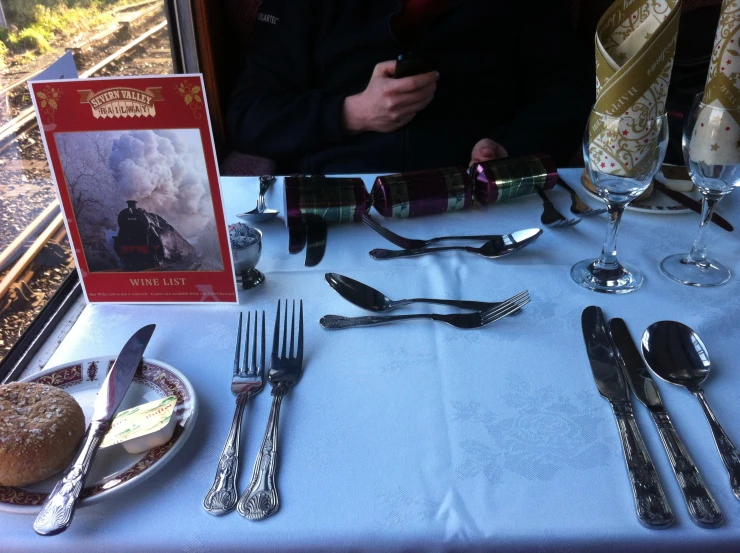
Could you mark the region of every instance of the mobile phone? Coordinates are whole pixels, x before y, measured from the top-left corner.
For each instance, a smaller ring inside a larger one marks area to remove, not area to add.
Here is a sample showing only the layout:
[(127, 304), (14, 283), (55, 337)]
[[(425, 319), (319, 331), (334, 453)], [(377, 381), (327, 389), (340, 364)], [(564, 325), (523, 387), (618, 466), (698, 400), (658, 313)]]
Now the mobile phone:
[(403, 54), (398, 56), (395, 69), (394, 78), (402, 78), (429, 72), (436, 70), (436, 65), (431, 59), (410, 54)]

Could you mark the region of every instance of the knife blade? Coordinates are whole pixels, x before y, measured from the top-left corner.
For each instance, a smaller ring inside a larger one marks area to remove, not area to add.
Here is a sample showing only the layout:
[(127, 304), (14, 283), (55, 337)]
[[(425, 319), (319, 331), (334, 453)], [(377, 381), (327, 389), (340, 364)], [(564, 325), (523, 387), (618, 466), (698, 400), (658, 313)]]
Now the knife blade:
[(325, 252), (327, 236), (327, 226), (323, 219), (317, 216), (307, 218), (306, 222), (307, 236), (307, 248), (305, 262), (305, 267), (313, 267), (319, 264), (323, 257)]
[(307, 238), (306, 235), (306, 228), (302, 221), (295, 222), (290, 222), (288, 226), (289, 238), (289, 254), (295, 254), (300, 253), (305, 247)]
[(85, 482), (92, 461), (116, 411), (127, 391), (139, 366), (145, 349), (156, 326), (152, 324), (141, 328), (129, 339), (119, 354), (103, 382), (95, 400), (92, 420), (86, 431), (82, 446), (60, 480), (46, 499), (34, 523), (34, 530), (42, 536), (54, 535), (64, 531), (71, 523), (75, 506)]
[[(662, 183), (656, 179), (653, 179), (653, 184), (655, 188), (673, 200), (699, 214), (702, 214), (702, 203), (691, 198), (680, 192), (671, 189), (667, 187)], [(711, 221), (718, 225), (721, 228), (731, 233), (734, 229), (733, 225), (719, 214), (715, 213), (712, 216)]]
[(595, 381), (600, 394), (611, 404), (619, 432), (634, 499), (637, 516), (640, 523), (650, 528), (664, 528), (673, 524), (674, 518), (657, 474), (634, 417), (628, 388), (616, 357), (614, 348), (606, 329), (602, 310), (597, 306), (589, 306), (582, 312), (582, 330), (587, 353)]
[(609, 321), (609, 331), (616, 350), (618, 362), (628, 380), (630, 387), (638, 400), (648, 408), (655, 424), (692, 519), (698, 525), (704, 527), (716, 527), (722, 523), (723, 517), (720, 509), (709, 491), (663, 405), (658, 388), (651, 376), (630, 334), (625, 322), (621, 319), (615, 318)]

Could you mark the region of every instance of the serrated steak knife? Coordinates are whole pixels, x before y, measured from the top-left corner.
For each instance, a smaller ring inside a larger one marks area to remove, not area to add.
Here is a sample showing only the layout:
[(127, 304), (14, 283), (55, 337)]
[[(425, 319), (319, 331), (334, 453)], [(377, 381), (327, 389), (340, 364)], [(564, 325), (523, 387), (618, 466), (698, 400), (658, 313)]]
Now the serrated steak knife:
[(602, 310), (597, 306), (589, 306), (582, 312), (582, 330), (588, 357), (596, 384), (600, 394), (611, 404), (619, 431), (624, 455), (631, 485), (638, 519), (644, 525), (650, 528), (664, 528), (673, 524), (674, 518), (654, 466), (635, 420), (628, 387), (617, 361), (614, 348), (606, 329)]
[(126, 394), (142, 358), (145, 349), (155, 328), (153, 324), (139, 329), (128, 341), (121, 351), (102, 384), (94, 403), (94, 412), (83, 441), (83, 445), (61, 479), (56, 485), (45, 501), (34, 523), (34, 530), (41, 535), (55, 535), (65, 530), (71, 523), (75, 506), (85, 482), (89, 468), (100, 444), (121, 401)]
[(618, 355), (618, 360), (637, 399), (647, 407), (650, 412), (685, 500), (690, 515), (696, 524), (705, 527), (715, 527), (721, 524), (723, 520), (722, 513), (707, 488), (697, 468), (676, 431), (668, 414), (663, 405), (657, 386), (653, 380), (630, 334), (625, 322), (621, 319), (615, 318), (609, 321), (609, 330)]

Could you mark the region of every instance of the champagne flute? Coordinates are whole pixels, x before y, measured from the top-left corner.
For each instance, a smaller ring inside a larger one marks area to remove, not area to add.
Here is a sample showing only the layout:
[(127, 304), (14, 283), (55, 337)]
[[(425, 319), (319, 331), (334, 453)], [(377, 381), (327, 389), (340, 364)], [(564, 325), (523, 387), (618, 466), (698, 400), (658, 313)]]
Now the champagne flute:
[(587, 128), (584, 134), (583, 149), (586, 171), (597, 193), (606, 202), (609, 218), (607, 231), (601, 254), (598, 258), (580, 261), (571, 268), (570, 276), (577, 284), (594, 291), (606, 293), (627, 293), (639, 289), (645, 280), (642, 274), (635, 266), (620, 263), (617, 258), (616, 241), (619, 226), (625, 207), (647, 189), (662, 163), (666, 151), (668, 139), (668, 125), (666, 115), (651, 115), (648, 110), (635, 108), (634, 112), (613, 116), (592, 110)]
[(693, 182), (702, 194), (702, 210), (700, 226), (691, 251), (687, 253), (668, 256), (660, 264), (661, 271), (667, 276), (680, 283), (693, 286), (704, 287), (721, 285), (729, 280), (731, 273), (725, 265), (707, 256), (707, 231), (717, 203), (740, 184), (740, 110), (726, 109), (716, 103), (704, 104), (703, 95), (699, 94), (696, 98), (685, 124), (682, 143), (685, 162)]

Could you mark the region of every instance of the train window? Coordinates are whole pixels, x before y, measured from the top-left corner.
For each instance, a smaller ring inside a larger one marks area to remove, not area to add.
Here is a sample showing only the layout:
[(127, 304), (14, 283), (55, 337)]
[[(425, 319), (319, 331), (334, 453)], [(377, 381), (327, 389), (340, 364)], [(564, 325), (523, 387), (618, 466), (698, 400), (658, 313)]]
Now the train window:
[[(54, 302), (53, 297), (69, 289), (69, 280), (75, 278), (73, 262), (26, 82), (70, 49), (73, 53), (80, 76), (98, 77), (109, 76), (169, 74), (182, 71), (182, 37), (188, 28), (188, 19), (179, 14), (187, 3), (180, 0), (0, 0), (0, 201), (0, 360), (4, 358), (44, 308)], [(178, 33), (172, 32), (171, 26), (178, 27)]]

